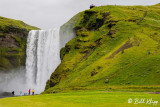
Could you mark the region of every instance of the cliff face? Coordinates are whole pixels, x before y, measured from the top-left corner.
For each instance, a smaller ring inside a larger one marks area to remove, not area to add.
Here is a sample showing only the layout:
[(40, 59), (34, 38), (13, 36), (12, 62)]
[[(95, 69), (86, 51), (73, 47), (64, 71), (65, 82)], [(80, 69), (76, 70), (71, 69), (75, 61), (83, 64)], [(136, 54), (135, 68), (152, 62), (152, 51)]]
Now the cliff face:
[(51, 76), (49, 81), (47, 83), (45, 92), (52, 92), (53, 89), (63, 90), (70, 89), (105, 89), (111, 86), (118, 87), (123, 87), (131, 86), (135, 87), (140, 86), (146, 86), (150, 85), (154, 87), (160, 85), (160, 46), (160, 5), (159, 4), (152, 6), (106, 6), (96, 7), (92, 9), (79, 13), (74, 28), (75, 33), (76, 37), (67, 43), (64, 48), (61, 49), (61, 58), (62, 62)]
[(0, 17), (0, 70), (6, 70), (18, 67), (19, 66), (25, 65), (25, 60), (26, 56), (25, 54), (26, 47), (26, 43), (28, 32), (31, 30), (38, 29), (40, 29), (29, 25), (28, 25), (21, 21), (10, 19), (2, 17)]

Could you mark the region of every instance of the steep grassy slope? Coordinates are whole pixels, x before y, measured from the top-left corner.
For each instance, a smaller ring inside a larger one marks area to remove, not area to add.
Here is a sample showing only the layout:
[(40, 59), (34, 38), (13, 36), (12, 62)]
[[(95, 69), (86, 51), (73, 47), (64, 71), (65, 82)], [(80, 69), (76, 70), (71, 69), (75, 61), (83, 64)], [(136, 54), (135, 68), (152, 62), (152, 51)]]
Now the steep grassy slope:
[(24, 65), (25, 61), (25, 54), (26, 42), (27, 36), (29, 31), (35, 29), (40, 29), (29, 25), (28, 25), (21, 21), (5, 18), (0, 16), (0, 70), (4, 70), (13, 68), (17, 67), (21, 65)]
[(150, 89), (158, 88), (160, 84), (160, 20), (160, 4), (152, 6), (106, 6), (96, 7), (92, 9), (79, 13), (81, 14), (74, 27), (76, 37), (67, 43), (65, 47), (61, 49), (61, 57), (62, 61), (56, 70), (52, 75), (46, 86), (46, 92), (50, 92), (54, 89), (58, 89), (62, 90), (67, 89), (104, 89), (108, 87), (126, 87), (126, 86), (137, 89), (138, 86), (142, 88), (146, 88), (150, 85)]

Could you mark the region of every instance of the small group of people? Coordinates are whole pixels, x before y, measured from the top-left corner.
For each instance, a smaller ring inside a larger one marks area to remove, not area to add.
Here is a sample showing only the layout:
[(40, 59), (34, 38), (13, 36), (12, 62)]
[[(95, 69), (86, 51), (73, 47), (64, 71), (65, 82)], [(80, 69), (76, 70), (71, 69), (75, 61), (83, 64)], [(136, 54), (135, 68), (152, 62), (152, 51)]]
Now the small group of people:
[[(31, 88), (30, 90), (29, 88), (28, 93), (24, 93), (24, 95), (31, 95)], [(32, 91), (32, 95), (36, 94), (34, 93), (35, 91), (33, 88)], [(15, 95), (15, 92), (13, 91), (10, 93), (13, 95)], [(22, 95), (22, 91), (21, 90), (19, 95), (21, 96)]]
[[(31, 89), (29, 89), (28, 93), (29, 91), (29, 96), (31, 93)], [(34, 89), (32, 89), (32, 95), (34, 95)]]

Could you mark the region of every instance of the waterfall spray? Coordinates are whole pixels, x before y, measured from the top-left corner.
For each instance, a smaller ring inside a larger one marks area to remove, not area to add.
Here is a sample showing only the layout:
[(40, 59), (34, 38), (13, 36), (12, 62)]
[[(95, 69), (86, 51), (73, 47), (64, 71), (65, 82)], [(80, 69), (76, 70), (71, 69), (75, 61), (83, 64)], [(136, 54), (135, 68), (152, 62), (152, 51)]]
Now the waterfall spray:
[(41, 92), (44, 90), (46, 83), (46, 82), (49, 78), (52, 72), (54, 72), (54, 71), (59, 64), (60, 62), (59, 53), (60, 49), (59, 42), (59, 29), (51, 29), (47, 31), (41, 30), (33, 30), (29, 32), (27, 43), (27, 48), (26, 52), (27, 56), (26, 61), (26, 77), (27, 87), (30, 88), (35, 89), (39, 92)]

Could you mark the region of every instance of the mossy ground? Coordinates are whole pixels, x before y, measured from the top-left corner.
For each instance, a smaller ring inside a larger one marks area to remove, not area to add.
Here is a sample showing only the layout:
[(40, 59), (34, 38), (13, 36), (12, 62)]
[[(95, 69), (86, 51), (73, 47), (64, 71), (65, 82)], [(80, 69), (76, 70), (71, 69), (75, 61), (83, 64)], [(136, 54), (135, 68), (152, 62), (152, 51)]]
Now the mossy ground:
[[(65, 47), (61, 51), (62, 61), (56, 70), (51, 76), (50, 80), (47, 84), (46, 93), (54, 89), (75, 89), (82, 88), (86, 89), (91, 87), (96, 89), (96, 87), (100, 87), (103, 89), (110, 86), (116, 87), (131, 86), (137, 87), (146, 86), (146, 90), (149, 85), (152, 87), (156, 87), (160, 85), (160, 52), (160, 5), (159, 4), (152, 6), (106, 6), (96, 7), (92, 9), (81, 12), (74, 27), (76, 37), (67, 43)], [(146, 12), (148, 14), (145, 16)], [(51, 87), (51, 89), (47, 89)]]
[[(33, 96), (29, 96), (17, 97), (8, 98), (0, 99), (0, 107), (54, 107), (52, 106), (59, 107), (107, 107), (147, 107), (154, 106), (158, 107), (160, 104), (155, 105), (152, 103), (147, 103), (147, 99), (148, 100), (152, 99), (152, 101), (159, 101), (159, 96), (158, 94), (154, 94), (133, 92), (114, 92), (96, 91), (82, 91), (78, 92), (74, 92), (62, 93), (51, 94), (45, 95), (45, 94)], [(143, 103), (134, 104), (137, 98), (138, 98), (140, 102), (141, 99), (145, 99)], [(130, 99), (130, 97), (133, 101), (132, 103), (128, 103), (128, 99)]]
[[(12, 32), (9, 30), (13, 29), (26, 30), (28, 31), (34, 29), (39, 29), (39, 28), (32, 26), (29, 25), (24, 23), (23, 21), (11, 19), (0, 16), (0, 31), (4, 31), (2, 32), (7, 31)], [(10, 28), (12, 29), (7, 29)]]

